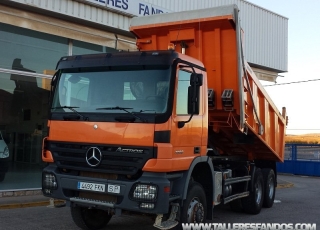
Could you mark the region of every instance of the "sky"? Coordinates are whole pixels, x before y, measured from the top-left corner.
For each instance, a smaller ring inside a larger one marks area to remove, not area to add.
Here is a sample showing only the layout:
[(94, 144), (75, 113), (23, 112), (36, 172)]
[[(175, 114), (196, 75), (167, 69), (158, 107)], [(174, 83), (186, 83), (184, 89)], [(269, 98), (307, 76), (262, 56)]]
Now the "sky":
[[(247, 1), (288, 18), (288, 72), (279, 74), (282, 76), (277, 78), (277, 83), (263, 82), (263, 85), (275, 85), (264, 87), (281, 113), (282, 107), (286, 107), (289, 120), (286, 133), (296, 135), (314, 133), (320, 133), (320, 0), (247, 0)], [(292, 84), (278, 85), (284, 83), (290, 83)], [(300, 81), (310, 81), (305, 83)]]

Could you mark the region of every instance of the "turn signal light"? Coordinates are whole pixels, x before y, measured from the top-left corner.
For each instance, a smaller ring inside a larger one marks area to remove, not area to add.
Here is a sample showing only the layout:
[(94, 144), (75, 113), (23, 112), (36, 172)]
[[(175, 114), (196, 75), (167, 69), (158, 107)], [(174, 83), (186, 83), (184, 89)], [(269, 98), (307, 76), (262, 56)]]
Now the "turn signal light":
[(175, 50), (175, 45), (173, 43), (169, 43), (168, 46), (168, 50)]

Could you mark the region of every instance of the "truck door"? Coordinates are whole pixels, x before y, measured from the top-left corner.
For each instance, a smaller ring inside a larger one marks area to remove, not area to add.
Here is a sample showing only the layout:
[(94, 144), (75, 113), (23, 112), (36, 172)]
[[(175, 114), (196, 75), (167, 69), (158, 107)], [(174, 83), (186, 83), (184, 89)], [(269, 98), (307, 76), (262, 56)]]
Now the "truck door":
[(172, 129), (172, 143), (174, 148), (173, 153), (173, 159), (176, 159), (173, 164), (175, 164), (175, 168), (180, 170), (187, 169), (192, 161), (196, 156), (200, 156), (202, 145), (203, 131), (203, 127), (204, 109), (202, 104), (203, 100), (203, 86), (200, 87), (200, 103), (199, 114), (194, 114), (190, 122), (183, 124), (185, 125), (181, 128), (178, 127), (178, 121), (188, 121), (191, 115), (192, 114), (188, 114), (188, 89), (190, 85), (190, 77), (192, 73), (191, 69), (187, 68), (183, 69), (178, 67), (176, 80), (175, 101), (173, 110)]

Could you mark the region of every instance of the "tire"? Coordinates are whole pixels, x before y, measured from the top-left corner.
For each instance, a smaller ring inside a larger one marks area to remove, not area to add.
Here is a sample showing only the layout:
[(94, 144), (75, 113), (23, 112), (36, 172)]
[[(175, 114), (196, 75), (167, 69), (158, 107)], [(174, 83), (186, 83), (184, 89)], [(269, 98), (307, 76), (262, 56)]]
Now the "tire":
[(185, 223), (204, 223), (206, 220), (207, 212), (207, 208), (206, 195), (203, 188), (200, 183), (194, 182), (190, 182), (188, 189), (187, 196), (184, 202), (183, 201), (183, 205), (180, 217), (180, 224)]
[(263, 176), (260, 168), (256, 168), (255, 174), (254, 175), (253, 184), (254, 190), (250, 192), (249, 196), (241, 199), (241, 203), (244, 211), (247, 213), (252, 214), (256, 214), (260, 213), (263, 204), (264, 198), (264, 185)]
[(71, 212), (72, 218), (74, 222), (79, 228), (87, 230), (97, 230), (102, 228), (106, 226), (110, 220), (112, 216), (112, 215), (107, 212), (108, 211), (98, 209), (81, 207), (71, 207)]
[(269, 168), (263, 168), (262, 171), (264, 183), (264, 190), (265, 188), (264, 196), (263, 207), (270, 208), (273, 206), (275, 195), (276, 189), (275, 185), (276, 183), (274, 170)]

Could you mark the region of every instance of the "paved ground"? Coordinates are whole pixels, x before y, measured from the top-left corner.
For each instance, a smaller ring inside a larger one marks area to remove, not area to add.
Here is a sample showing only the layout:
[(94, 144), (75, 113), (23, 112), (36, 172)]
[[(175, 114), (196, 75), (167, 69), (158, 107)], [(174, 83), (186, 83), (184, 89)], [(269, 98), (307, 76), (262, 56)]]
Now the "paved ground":
[[(64, 201), (50, 199), (47, 197), (42, 196), (44, 195), (26, 195), (24, 196), (16, 196), (0, 197), (0, 209), (6, 209), (19, 208), (26, 207), (45, 206), (58, 206), (63, 205)], [(288, 179), (284, 176), (279, 175), (278, 178), (278, 188), (286, 188), (294, 186), (292, 185), (294, 184), (289, 181), (286, 180)]]
[[(288, 175), (279, 175), (279, 188), (276, 192), (275, 202), (272, 208), (262, 208), (260, 215), (250, 215), (243, 212), (233, 212), (228, 205), (224, 205), (215, 207), (213, 216), (213, 220), (207, 220), (207, 223), (290, 223), (294, 224), (299, 223), (315, 224), (320, 226), (319, 210), (320, 204), (320, 199), (318, 199), (320, 192), (320, 177), (311, 177)], [(49, 203), (49, 199), (45, 198), (43, 202), (43, 206), (30, 207), (18, 208), (10, 208), (6, 207), (0, 208), (0, 230), (41, 230), (45, 229), (73, 230), (80, 230), (73, 221), (70, 212), (70, 208), (66, 207), (56, 208), (48, 208)], [(139, 215), (125, 215), (111, 217), (111, 222), (103, 229), (114, 230), (157, 230), (153, 226), (155, 216)], [(21, 197), (11, 200), (11, 205), (17, 205), (17, 200), (27, 202), (23, 204), (35, 205), (36, 198), (42, 199), (44, 197), (30, 196), (27, 201), (25, 197)], [(0, 200), (4, 205), (4, 200), (8, 201), (10, 198), (0, 198)], [(294, 227), (298, 230), (307, 229), (305, 228)]]

